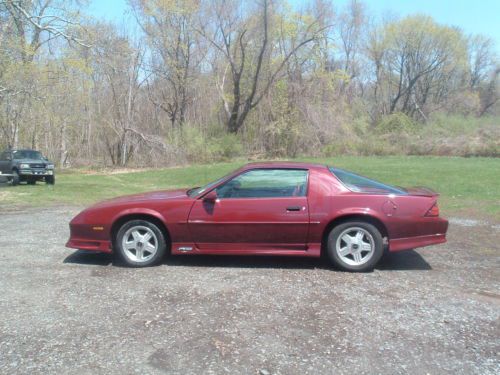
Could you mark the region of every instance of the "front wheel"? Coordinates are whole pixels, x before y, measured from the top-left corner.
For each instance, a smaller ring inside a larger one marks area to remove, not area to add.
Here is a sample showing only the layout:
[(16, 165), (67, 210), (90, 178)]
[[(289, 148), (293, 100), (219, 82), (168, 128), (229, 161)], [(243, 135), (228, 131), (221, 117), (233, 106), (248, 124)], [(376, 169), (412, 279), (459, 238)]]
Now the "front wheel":
[(46, 176), (45, 179), (46, 184), (53, 185), (55, 184), (55, 176)]
[(13, 175), (12, 180), (12, 185), (14, 186), (19, 185), (20, 181), (20, 177), (18, 172), (17, 170), (13, 170), (12, 175)]
[(128, 266), (135, 267), (144, 267), (158, 264), (163, 258), (167, 248), (165, 237), (162, 231), (154, 224), (145, 220), (133, 220), (124, 224), (117, 233), (115, 240), (115, 246), (120, 257)]
[(328, 237), (327, 249), (329, 258), (335, 265), (344, 270), (355, 272), (364, 272), (372, 270), (378, 262), (383, 254), (383, 239), (381, 233), (374, 225), (364, 222), (351, 221), (339, 225), (333, 228)]

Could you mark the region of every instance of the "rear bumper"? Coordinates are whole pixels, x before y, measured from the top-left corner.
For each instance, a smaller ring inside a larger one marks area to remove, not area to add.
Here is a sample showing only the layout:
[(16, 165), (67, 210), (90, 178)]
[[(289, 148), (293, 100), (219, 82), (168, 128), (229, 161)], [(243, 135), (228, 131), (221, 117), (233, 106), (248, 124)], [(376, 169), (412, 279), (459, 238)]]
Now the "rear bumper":
[(82, 250), (98, 251), (100, 252), (111, 253), (112, 251), (111, 245), (110, 241), (102, 240), (75, 239), (70, 238), (66, 244), (66, 247)]
[(446, 233), (441, 234), (427, 235), (423, 236), (404, 238), (389, 240), (389, 251), (394, 252), (422, 247), (444, 243), (446, 242)]

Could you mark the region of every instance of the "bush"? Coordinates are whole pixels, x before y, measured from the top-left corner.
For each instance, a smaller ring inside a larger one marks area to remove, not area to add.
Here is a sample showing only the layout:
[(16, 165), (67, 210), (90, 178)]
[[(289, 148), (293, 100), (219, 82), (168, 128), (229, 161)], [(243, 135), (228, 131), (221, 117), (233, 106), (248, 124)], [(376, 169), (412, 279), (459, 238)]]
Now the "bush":
[(225, 161), (242, 155), (244, 151), (241, 141), (237, 135), (233, 134), (226, 134), (219, 138), (213, 138), (208, 141), (208, 147), (210, 151), (211, 158), (215, 161)]
[(377, 133), (381, 134), (404, 133), (408, 134), (413, 133), (417, 130), (417, 126), (413, 119), (403, 113), (397, 112), (383, 117), (380, 122), (376, 125), (376, 129)]
[(243, 155), (244, 151), (243, 145), (238, 135), (223, 133), (211, 136), (205, 135), (200, 129), (192, 127), (186, 127), (181, 134), (183, 147), (186, 154), (186, 159), (190, 162), (199, 162), (206, 163), (218, 161), (226, 161)]

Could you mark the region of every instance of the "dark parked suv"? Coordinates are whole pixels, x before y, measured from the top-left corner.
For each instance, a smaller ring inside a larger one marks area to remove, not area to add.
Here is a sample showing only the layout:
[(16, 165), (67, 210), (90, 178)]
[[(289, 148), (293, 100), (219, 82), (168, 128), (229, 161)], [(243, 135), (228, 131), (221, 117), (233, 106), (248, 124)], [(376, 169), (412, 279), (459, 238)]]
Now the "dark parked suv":
[(48, 184), (55, 184), (55, 177), (54, 164), (44, 157), (40, 152), (27, 149), (22, 150), (14, 150), (6, 151), (0, 154), (0, 172), (3, 174), (12, 175), (12, 184), (16, 185), (24, 181), (32, 185), (36, 184), (36, 181), (44, 181)]

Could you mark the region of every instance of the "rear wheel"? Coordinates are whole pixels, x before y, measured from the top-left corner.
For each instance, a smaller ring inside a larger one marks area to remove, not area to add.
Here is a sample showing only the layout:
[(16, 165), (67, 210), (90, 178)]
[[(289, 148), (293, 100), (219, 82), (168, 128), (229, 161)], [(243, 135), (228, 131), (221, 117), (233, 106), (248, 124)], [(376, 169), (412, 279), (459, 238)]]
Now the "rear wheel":
[(329, 258), (335, 265), (344, 270), (356, 272), (365, 272), (373, 269), (380, 259), (383, 253), (383, 239), (379, 230), (373, 225), (365, 222), (355, 221), (351, 221), (339, 225), (333, 228), (328, 237), (327, 249)]
[(133, 220), (124, 224), (117, 233), (115, 240), (115, 246), (120, 257), (128, 266), (135, 267), (144, 267), (158, 264), (163, 258), (167, 248), (165, 237), (162, 231), (154, 223), (144, 220)]

